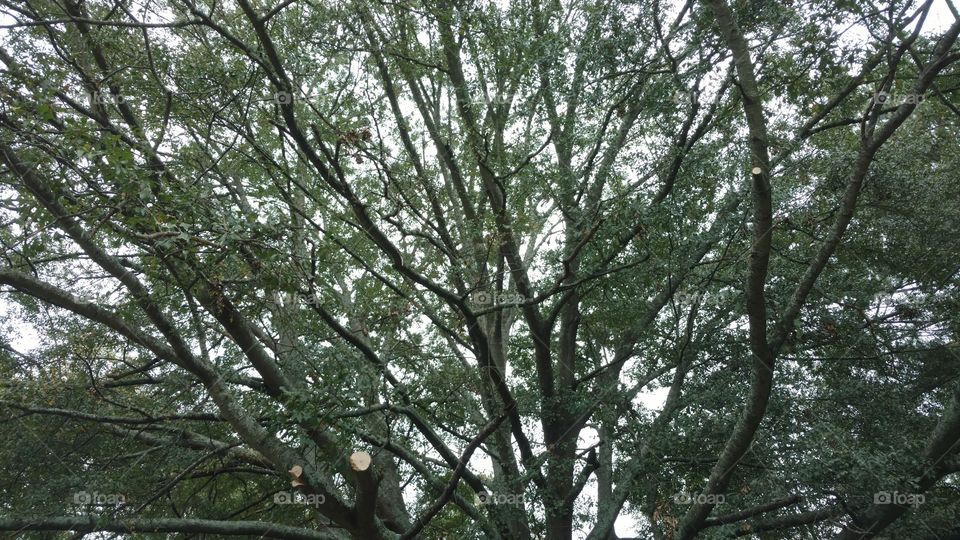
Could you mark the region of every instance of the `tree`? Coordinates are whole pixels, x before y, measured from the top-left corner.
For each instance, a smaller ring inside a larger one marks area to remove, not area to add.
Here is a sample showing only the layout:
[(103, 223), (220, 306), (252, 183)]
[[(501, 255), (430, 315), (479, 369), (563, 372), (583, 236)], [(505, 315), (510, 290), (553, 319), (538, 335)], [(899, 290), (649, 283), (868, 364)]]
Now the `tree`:
[(960, 218), (958, 74), (960, 15), (952, 3), (792, 2), (417, 2), (0, 0), (4, 15), (0, 59), (3, 256), (0, 277), (9, 328), (37, 334), (33, 348), (9, 334), (0, 357), (3, 473), (0, 530), (177, 534), (285, 538), (616, 538), (614, 523), (646, 538), (798, 538), (945, 537), (957, 521), (960, 421), (958, 270)]

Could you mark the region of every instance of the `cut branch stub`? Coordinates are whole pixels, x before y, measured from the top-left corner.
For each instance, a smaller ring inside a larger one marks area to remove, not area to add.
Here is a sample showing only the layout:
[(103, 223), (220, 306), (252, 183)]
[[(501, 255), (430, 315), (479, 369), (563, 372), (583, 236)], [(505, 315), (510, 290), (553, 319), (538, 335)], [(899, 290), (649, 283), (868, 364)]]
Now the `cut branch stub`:
[(352, 454), (349, 459), (350, 467), (355, 471), (364, 471), (369, 468), (372, 460), (370, 455), (364, 451), (357, 451)]
[(299, 465), (295, 465), (290, 469), (289, 473), (292, 479), (291, 484), (294, 487), (298, 487), (306, 485), (301, 479), (303, 472), (303, 468)]

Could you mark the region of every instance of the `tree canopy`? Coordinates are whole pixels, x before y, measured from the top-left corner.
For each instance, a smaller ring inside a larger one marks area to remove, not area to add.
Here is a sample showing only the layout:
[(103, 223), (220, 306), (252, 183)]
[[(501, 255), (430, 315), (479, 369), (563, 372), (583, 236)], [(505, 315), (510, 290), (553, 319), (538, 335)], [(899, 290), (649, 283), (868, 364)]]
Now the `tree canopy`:
[(0, 0), (0, 303), (5, 331), (0, 339), (0, 530), (18, 538), (135, 537), (329, 539), (732, 538), (958, 538), (960, 455), (960, 181), (960, 12), (951, 1), (786, 0), (620, 1), (244, 0)]

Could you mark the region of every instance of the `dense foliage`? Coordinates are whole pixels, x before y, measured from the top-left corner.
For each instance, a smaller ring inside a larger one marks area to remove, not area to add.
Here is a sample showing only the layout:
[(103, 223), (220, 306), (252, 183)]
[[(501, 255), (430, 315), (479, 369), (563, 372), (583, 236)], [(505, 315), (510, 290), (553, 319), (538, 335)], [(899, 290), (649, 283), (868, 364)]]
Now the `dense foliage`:
[(267, 0), (0, 0), (0, 251), (0, 295), (5, 327), (0, 356), (0, 529), (16, 537), (119, 536), (321, 538), (727, 538), (946, 538), (960, 533), (960, 346), (960, 181), (959, 13), (952, 3), (848, 0), (662, 2)]

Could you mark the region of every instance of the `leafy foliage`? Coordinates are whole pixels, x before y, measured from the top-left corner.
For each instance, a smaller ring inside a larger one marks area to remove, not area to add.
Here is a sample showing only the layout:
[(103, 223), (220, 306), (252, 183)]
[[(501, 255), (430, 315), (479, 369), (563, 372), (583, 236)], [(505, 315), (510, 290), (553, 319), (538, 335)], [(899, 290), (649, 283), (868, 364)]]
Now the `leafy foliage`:
[[(0, 162), (3, 318), (10, 329), (0, 351), (0, 459), (0, 529), (45, 539), (51, 531), (293, 538), (616, 538), (617, 533), (664, 539), (754, 536), (766, 539), (945, 536), (957, 521), (960, 421), (958, 238), (960, 228), (956, 21), (930, 29), (937, 16), (960, 19), (954, 8), (907, 2), (564, 2), (276, 2), (0, 0)], [(350, 464), (357, 451), (374, 456), (370, 470)], [(889, 494), (911, 497), (906, 505), (884, 503)]]

